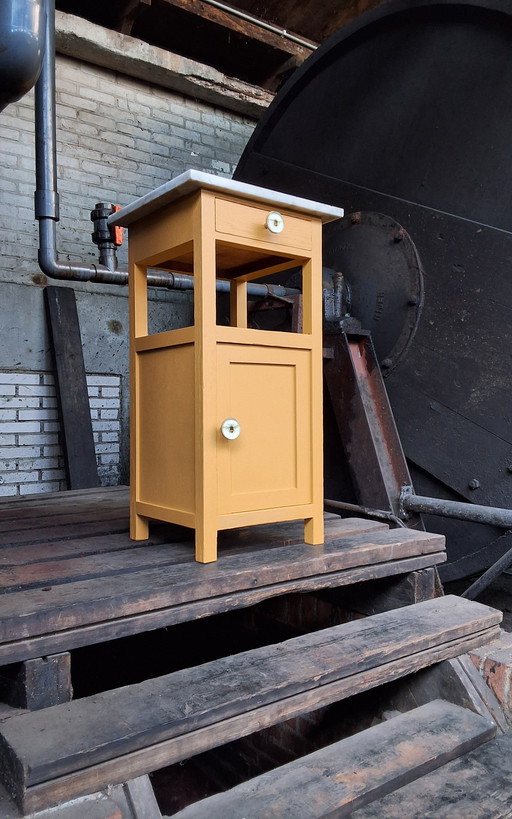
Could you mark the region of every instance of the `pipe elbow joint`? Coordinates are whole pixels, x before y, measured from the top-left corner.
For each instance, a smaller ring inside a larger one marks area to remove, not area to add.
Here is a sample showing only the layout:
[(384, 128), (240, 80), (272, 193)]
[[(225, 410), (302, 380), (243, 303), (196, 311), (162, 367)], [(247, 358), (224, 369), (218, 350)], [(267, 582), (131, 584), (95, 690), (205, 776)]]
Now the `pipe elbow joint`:
[(93, 282), (105, 284), (126, 285), (128, 281), (128, 275), (126, 271), (108, 269), (101, 265), (92, 264), (87, 265), (64, 263), (58, 260), (56, 248), (52, 246), (41, 246), (38, 252), (38, 261), (41, 271), (51, 279), (70, 281)]
[(71, 265), (62, 264), (57, 258), (52, 248), (46, 247), (41, 247), (38, 252), (38, 261), (41, 271), (47, 276), (52, 279), (69, 280), (76, 279), (76, 275), (74, 275)]

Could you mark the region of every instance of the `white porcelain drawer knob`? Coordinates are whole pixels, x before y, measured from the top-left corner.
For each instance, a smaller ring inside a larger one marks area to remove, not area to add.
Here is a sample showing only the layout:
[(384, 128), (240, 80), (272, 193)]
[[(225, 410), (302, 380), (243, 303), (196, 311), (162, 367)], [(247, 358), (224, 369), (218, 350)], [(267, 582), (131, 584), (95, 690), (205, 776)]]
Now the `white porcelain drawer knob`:
[(282, 232), (284, 228), (284, 220), (282, 216), (279, 212), (274, 211), (267, 213), (266, 222), (266, 228), (276, 235)]
[(233, 440), (239, 437), (241, 431), (239, 422), (235, 419), (229, 418), (222, 422), (221, 427), (221, 432), (224, 437), (229, 440)]

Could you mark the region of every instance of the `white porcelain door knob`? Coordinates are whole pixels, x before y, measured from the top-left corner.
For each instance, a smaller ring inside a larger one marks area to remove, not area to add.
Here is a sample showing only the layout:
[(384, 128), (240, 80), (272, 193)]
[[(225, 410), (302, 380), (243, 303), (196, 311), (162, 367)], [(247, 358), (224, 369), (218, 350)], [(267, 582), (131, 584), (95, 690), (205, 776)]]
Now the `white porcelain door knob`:
[(221, 427), (221, 432), (224, 437), (229, 440), (233, 440), (239, 437), (241, 431), (239, 422), (235, 419), (229, 418), (222, 422)]

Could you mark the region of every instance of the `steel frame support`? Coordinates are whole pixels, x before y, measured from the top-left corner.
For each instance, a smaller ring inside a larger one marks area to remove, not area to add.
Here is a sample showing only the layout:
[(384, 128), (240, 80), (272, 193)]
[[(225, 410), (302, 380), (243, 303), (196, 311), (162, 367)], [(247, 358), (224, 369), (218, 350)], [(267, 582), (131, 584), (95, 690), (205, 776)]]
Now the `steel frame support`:
[[(411, 484), (411, 479), (370, 335), (363, 332), (347, 332), (337, 328), (331, 332), (327, 331), (324, 336), (324, 346), (328, 352), (329, 357), (324, 366), (324, 373), (336, 420), (358, 501), (363, 506), (392, 512), (398, 518), (400, 510), (400, 497), (402, 486)], [(406, 521), (409, 528), (424, 529), (420, 516), (413, 515)]]

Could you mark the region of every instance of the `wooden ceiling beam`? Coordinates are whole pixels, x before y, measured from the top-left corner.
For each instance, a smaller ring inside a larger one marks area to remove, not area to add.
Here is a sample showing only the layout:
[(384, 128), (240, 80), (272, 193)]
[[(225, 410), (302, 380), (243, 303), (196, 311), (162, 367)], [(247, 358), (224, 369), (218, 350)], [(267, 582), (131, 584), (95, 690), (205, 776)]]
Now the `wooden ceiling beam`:
[(387, 1), (388, 0), (334, 0), (322, 3), (317, 0), (224, 0), (228, 4), (234, 5), (248, 13), (287, 29), (315, 42), (321, 43), (330, 35), (367, 11)]
[[(266, 29), (256, 24), (213, 6), (199, 0), (153, 0), (153, 6), (177, 8), (229, 30), (253, 40), (260, 42), (297, 59), (298, 63), (303, 62), (313, 51), (275, 32)], [(310, 43), (314, 48), (317, 43)]]
[(152, 0), (127, 0), (117, 19), (117, 30), (123, 34), (130, 35), (132, 31), (135, 22), (139, 16), (151, 7)]

